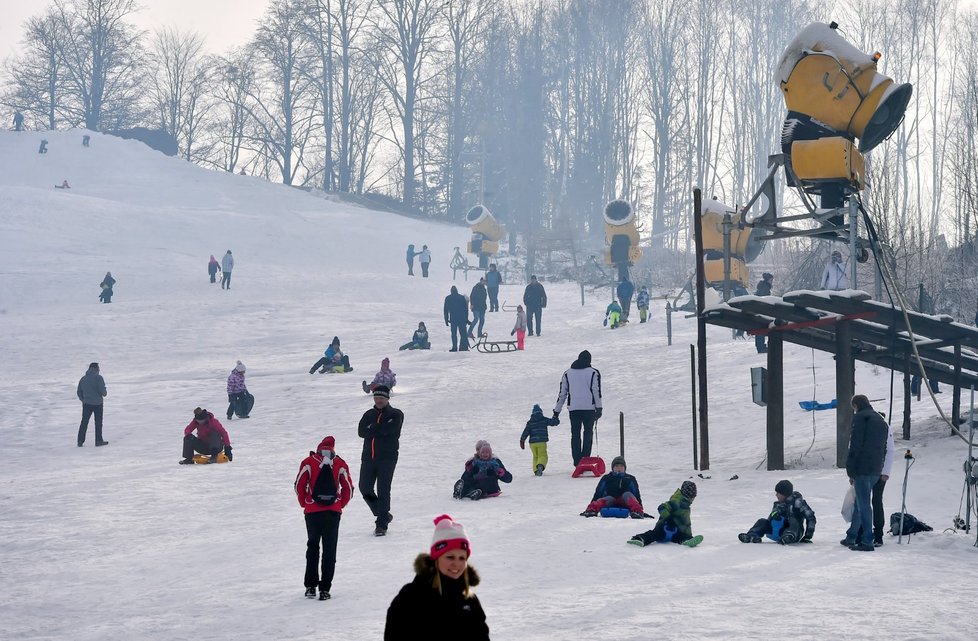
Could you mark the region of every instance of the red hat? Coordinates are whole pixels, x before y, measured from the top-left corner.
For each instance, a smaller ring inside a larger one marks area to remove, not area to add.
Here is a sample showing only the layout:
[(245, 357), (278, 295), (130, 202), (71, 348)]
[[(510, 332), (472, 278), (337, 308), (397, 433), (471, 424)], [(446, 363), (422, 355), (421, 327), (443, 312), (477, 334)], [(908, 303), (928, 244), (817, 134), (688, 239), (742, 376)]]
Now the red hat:
[(335, 438), (331, 435), (325, 437), (319, 445), (318, 450), (326, 450), (335, 451)]
[(430, 555), (434, 561), (450, 550), (465, 550), (467, 558), (471, 556), (470, 544), (462, 524), (453, 521), (451, 517), (443, 514), (434, 519), (435, 527), (430, 550)]

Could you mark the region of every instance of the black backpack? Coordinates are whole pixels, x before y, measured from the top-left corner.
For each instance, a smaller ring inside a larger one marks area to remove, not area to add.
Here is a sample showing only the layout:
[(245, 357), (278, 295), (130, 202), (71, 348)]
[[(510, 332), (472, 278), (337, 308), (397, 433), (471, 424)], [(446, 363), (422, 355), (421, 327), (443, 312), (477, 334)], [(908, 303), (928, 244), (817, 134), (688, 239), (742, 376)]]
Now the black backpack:
[(320, 467), (318, 476), (312, 492), (313, 500), (318, 504), (326, 506), (334, 504), (337, 499), (337, 486), (333, 476), (333, 469), (331, 464), (325, 462)]
[(933, 531), (932, 527), (914, 517), (913, 515), (906, 513), (892, 513), (890, 519), (890, 533), (895, 536), (901, 534), (901, 515), (903, 519), (902, 535), (907, 535), (927, 531)]

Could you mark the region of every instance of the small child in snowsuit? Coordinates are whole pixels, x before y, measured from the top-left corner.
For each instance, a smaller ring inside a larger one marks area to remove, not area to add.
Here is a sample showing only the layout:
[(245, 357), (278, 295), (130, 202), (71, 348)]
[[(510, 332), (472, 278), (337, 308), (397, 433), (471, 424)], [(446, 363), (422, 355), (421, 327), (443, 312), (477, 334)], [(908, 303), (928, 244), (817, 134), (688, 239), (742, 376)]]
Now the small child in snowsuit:
[(761, 543), (764, 536), (784, 545), (796, 543), (811, 543), (816, 523), (815, 514), (799, 492), (794, 491), (792, 483), (787, 480), (781, 480), (776, 485), (775, 490), (777, 499), (774, 503), (769, 517), (760, 519), (746, 532), (738, 535), (738, 539), (744, 543)]
[(692, 536), (690, 512), (691, 505), (697, 494), (697, 487), (693, 481), (684, 481), (667, 502), (658, 505), (659, 516), (655, 528), (634, 536), (627, 543), (639, 546), (645, 546), (651, 543), (660, 542), (670, 542), (684, 545), (688, 547), (694, 547), (704, 540), (701, 535)]
[(619, 303), (613, 299), (606, 309), (606, 317), (603, 324), (606, 326), (610, 325), (611, 330), (619, 327), (622, 309)]
[(390, 368), (389, 358), (383, 358), (381, 365), (381, 369), (376, 373), (372, 382), (368, 385), (366, 381), (362, 381), (362, 386), (365, 393), (370, 394), (380, 385), (385, 385), (392, 391), (396, 383), (396, 374)]
[(612, 460), (611, 473), (604, 475), (599, 481), (591, 501), (581, 516), (590, 517), (597, 516), (604, 508), (625, 508), (633, 519), (644, 518), (644, 510), (641, 503), (641, 498), (638, 483), (634, 476), (626, 473), (626, 463), (624, 457), (618, 456)]
[(320, 374), (327, 373), (327, 371), (342, 372), (349, 372), (353, 370), (348, 355), (344, 354), (340, 346), (340, 340), (338, 336), (334, 336), (329, 346), (324, 352), (324, 357), (320, 359), (310, 368), (309, 373), (312, 374), (318, 370)]
[(548, 462), (547, 445), (549, 438), (548, 427), (559, 425), (559, 417), (545, 417), (539, 404), (535, 404), (532, 409), (531, 415), (520, 437), (520, 447), (524, 450), (528, 438), (532, 455), (532, 465), (535, 476), (541, 476)]
[(429, 335), (424, 322), (419, 322), (418, 328), (414, 333), (411, 341), (401, 346), (398, 350), (430, 349)]
[(510, 483), (514, 477), (506, 469), (500, 460), (494, 456), (490, 445), (487, 441), (480, 440), (477, 444), (477, 455), (469, 459), (465, 464), (465, 469), (461, 477), (454, 486), (453, 497), (457, 499), (466, 498), (473, 500), (498, 496), (501, 492), (499, 481)]
[(646, 286), (643, 285), (637, 297), (636, 302), (638, 308), (640, 312), (640, 323), (644, 323), (647, 322), (649, 311), (650, 295)]

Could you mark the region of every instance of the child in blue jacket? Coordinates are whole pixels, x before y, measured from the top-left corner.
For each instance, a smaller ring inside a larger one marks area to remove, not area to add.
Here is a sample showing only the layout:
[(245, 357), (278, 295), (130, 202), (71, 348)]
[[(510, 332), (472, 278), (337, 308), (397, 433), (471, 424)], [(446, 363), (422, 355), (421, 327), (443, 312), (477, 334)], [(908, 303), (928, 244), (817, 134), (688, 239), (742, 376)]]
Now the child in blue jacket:
[(524, 450), (527, 439), (529, 440), (532, 457), (533, 472), (537, 476), (541, 476), (548, 462), (547, 445), (549, 438), (549, 426), (555, 426), (559, 424), (559, 417), (555, 416), (551, 417), (545, 417), (540, 406), (536, 404), (532, 408), (531, 417), (527, 422), (520, 439), (520, 447)]

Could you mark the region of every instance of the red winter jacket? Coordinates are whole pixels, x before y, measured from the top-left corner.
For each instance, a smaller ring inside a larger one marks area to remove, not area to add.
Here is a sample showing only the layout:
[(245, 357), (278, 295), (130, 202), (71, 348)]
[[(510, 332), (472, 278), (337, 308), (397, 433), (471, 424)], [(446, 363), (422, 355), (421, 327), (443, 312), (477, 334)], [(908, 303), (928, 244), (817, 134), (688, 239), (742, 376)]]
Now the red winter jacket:
[(229, 437), (225, 429), (212, 413), (207, 412), (208, 422), (201, 424), (194, 419), (189, 423), (184, 432), (185, 437), (189, 435), (196, 429), (198, 437), (203, 441), (210, 443), (214, 432), (219, 433), (225, 446), (231, 446)]
[[(334, 455), (331, 461), (324, 461), (322, 454), (324, 443), (320, 443), (319, 450), (311, 453), (301, 463), (295, 482), (295, 489), (298, 501), (306, 514), (327, 511), (341, 512), (351, 499), (354, 488), (348, 466), (341, 457)], [(312, 495), (319, 475), (322, 471), (331, 472), (338, 491), (337, 500), (331, 505), (326, 506), (315, 502)]]

